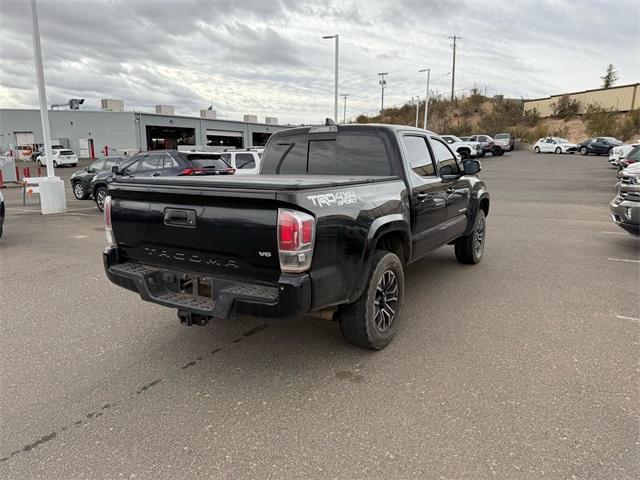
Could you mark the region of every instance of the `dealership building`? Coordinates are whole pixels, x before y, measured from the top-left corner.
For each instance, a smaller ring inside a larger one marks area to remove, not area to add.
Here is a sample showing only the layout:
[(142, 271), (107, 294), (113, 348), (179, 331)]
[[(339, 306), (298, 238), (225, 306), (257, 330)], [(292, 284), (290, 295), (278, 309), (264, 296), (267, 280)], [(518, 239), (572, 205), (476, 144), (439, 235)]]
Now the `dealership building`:
[[(154, 113), (124, 111), (123, 102), (118, 100), (102, 100), (102, 110), (49, 110), (51, 140), (72, 150), (81, 158), (95, 158), (113, 153), (135, 153), (139, 151), (159, 149), (186, 149), (190, 147), (209, 150), (232, 147), (245, 148), (264, 145), (271, 134), (285, 127), (277, 125), (277, 118), (266, 117), (264, 123), (259, 123), (256, 115), (245, 115), (243, 121), (216, 119), (216, 112), (212, 110), (201, 110), (199, 117), (175, 115), (173, 106), (157, 105)], [(31, 151), (44, 143), (41, 125), (40, 111), (36, 109), (0, 109), (0, 153), (10, 150), (19, 158), (24, 158)]]

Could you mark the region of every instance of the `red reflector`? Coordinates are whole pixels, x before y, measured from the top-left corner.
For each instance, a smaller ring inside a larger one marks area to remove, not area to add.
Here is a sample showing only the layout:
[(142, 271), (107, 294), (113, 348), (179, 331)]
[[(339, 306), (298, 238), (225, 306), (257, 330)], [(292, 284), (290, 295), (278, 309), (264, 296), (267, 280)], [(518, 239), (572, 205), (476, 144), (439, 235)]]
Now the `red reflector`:
[(107, 196), (104, 202), (103, 208), (104, 212), (104, 216), (105, 226), (108, 229), (112, 228), (111, 227), (111, 197)]
[(308, 245), (312, 242), (314, 220), (306, 220), (302, 222), (302, 244)]
[(282, 251), (294, 251), (297, 249), (298, 237), (299, 234), (298, 229), (298, 222), (294, 215), (286, 211), (281, 211), (279, 215), (279, 249)]
[(191, 175), (195, 175), (204, 173), (205, 171), (204, 169), (192, 168), (187, 168), (182, 170), (181, 175), (187, 175), (187, 176)]

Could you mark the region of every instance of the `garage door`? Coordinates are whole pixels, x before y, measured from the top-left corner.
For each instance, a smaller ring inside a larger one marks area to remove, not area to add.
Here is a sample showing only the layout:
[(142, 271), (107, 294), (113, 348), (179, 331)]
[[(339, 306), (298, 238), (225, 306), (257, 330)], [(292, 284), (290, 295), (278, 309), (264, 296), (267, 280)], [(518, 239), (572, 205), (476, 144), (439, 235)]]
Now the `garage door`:
[(34, 139), (33, 132), (15, 132), (16, 144), (17, 145), (29, 145), (34, 143)]
[(243, 135), (242, 132), (230, 131), (208, 130), (207, 131), (207, 136), (212, 136), (233, 137), (238, 137), (242, 138)]

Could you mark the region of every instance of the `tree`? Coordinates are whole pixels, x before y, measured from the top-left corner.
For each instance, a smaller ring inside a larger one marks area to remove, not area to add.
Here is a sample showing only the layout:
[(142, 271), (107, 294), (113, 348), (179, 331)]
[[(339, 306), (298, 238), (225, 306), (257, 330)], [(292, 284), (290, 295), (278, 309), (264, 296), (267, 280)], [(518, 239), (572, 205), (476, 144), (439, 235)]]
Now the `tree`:
[(615, 67), (611, 64), (608, 65), (605, 75), (600, 78), (603, 80), (603, 88), (607, 89), (613, 86), (618, 79), (619, 78), (618, 73), (614, 68)]

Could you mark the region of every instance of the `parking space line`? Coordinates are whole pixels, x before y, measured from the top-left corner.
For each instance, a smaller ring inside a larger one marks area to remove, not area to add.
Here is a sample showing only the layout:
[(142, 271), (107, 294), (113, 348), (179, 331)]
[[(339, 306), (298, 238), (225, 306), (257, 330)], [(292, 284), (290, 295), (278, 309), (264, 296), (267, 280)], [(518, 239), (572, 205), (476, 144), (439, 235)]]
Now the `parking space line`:
[(601, 231), (601, 233), (606, 234), (623, 235), (628, 235), (627, 233), (620, 231), (621, 232), (613, 231)]
[(632, 263), (640, 263), (640, 260), (629, 259), (613, 258), (608, 258), (609, 261), (627, 262)]
[(638, 318), (626, 316), (616, 314), (615, 316), (619, 319), (628, 320), (638, 322), (640, 322), (640, 318)]

